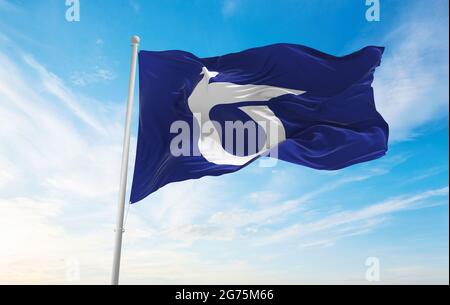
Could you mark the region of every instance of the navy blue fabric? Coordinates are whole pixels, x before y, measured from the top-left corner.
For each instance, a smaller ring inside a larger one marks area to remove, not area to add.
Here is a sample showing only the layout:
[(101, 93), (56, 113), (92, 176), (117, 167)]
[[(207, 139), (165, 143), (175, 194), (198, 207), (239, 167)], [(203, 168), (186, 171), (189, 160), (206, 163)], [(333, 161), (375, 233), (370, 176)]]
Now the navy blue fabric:
[[(131, 203), (137, 202), (169, 183), (208, 176), (216, 176), (237, 171), (245, 166), (216, 165), (199, 156), (189, 156), (173, 157), (170, 151), (170, 143), (176, 135), (170, 133), (170, 126), (175, 121), (182, 120), (188, 122), (194, 131), (193, 115), (188, 106), (188, 98), (202, 77), (201, 73), (204, 66), (210, 71), (220, 72), (211, 82), (228, 82), (244, 85), (250, 84), (275, 86), (306, 91), (303, 95), (283, 95), (269, 102), (254, 102), (255, 105), (267, 105), (282, 122), (286, 131), (287, 140), (278, 146), (278, 159), (321, 170), (335, 170), (381, 157), (387, 152), (389, 127), (375, 107), (372, 83), (375, 70), (380, 64), (384, 49), (380, 47), (367, 47), (350, 55), (339, 57), (328, 55), (304, 46), (288, 44), (276, 44), (218, 57), (200, 58), (184, 51), (139, 52), (140, 100), (139, 129), (137, 151), (131, 195)], [(245, 114), (237, 109), (238, 104), (216, 106), (211, 112), (211, 119), (221, 122), (228, 120), (245, 120)], [(190, 139), (195, 151), (199, 134), (193, 134)]]

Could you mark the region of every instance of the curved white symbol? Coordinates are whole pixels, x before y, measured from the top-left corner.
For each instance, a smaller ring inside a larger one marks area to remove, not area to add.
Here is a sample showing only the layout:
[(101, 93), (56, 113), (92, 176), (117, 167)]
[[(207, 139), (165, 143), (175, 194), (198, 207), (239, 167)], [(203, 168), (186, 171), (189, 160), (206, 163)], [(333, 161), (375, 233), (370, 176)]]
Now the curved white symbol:
[(232, 83), (220, 82), (216, 82), (210, 83), (210, 79), (218, 75), (220, 73), (209, 71), (205, 66), (202, 72), (203, 78), (196, 86), (188, 100), (189, 107), (201, 130), (211, 131), (207, 133), (200, 132), (198, 144), (200, 152), (205, 159), (212, 163), (223, 165), (232, 165), (241, 166), (261, 155), (285, 140), (286, 136), (283, 124), (267, 106), (246, 106), (238, 107), (256, 122), (268, 122), (271, 130), (269, 133), (266, 124), (261, 125), (266, 134), (266, 142), (262, 149), (256, 153), (248, 156), (236, 156), (226, 151), (222, 146), (221, 141), (221, 137), (210, 118), (210, 111), (214, 106), (222, 104), (231, 104), (243, 102), (249, 102), (268, 101), (279, 96), (290, 94), (300, 95), (305, 93), (305, 91), (275, 87), (263, 85), (240, 85)]

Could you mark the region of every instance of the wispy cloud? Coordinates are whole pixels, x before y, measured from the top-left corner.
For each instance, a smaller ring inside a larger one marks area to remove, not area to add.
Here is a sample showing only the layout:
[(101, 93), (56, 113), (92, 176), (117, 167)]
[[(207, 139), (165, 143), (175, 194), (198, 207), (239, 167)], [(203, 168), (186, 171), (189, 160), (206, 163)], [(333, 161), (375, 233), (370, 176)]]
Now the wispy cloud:
[[(290, 217), (294, 215), (301, 217), (315, 213), (308, 205), (313, 205), (322, 196), (329, 194), (349, 185), (356, 185), (372, 178), (387, 174), (394, 165), (401, 163), (404, 158), (387, 158), (383, 166), (365, 170), (358, 174), (350, 175), (336, 175), (321, 187), (312, 190), (299, 197), (285, 200), (286, 195), (272, 191), (254, 192), (242, 199), (251, 203), (244, 206), (240, 203), (238, 207), (229, 203), (232, 199), (222, 195), (220, 199), (216, 194), (214, 201), (207, 199), (217, 193), (223, 187), (227, 187), (216, 183), (211, 185), (212, 180), (207, 180), (200, 187), (194, 182), (188, 182), (177, 186), (178, 193), (174, 194), (172, 190), (166, 189), (161, 190), (162, 198), (155, 198), (151, 210), (143, 207), (146, 211), (141, 214), (159, 215), (157, 220), (154, 216), (150, 222), (155, 231), (168, 240), (184, 241), (189, 246), (195, 241), (208, 240), (244, 240), (248, 238), (259, 236), (261, 232), (267, 232), (271, 226), (283, 224)], [(166, 216), (170, 215), (180, 215), (172, 220)], [(342, 232), (349, 236), (354, 233)], [(185, 193), (182, 189), (191, 191)]]
[(41, 83), (46, 90), (51, 94), (58, 98), (58, 100), (62, 102), (77, 116), (84, 122), (93, 128), (98, 132), (104, 133), (104, 129), (98, 120), (91, 115), (91, 114), (81, 107), (77, 101), (77, 97), (69, 90), (57, 76), (50, 72), (45, 69), (45, 67), (40, 64), (29, 55), (25, 55), (23, 58), (25, 62), (39, 74)]
[(387, 49), (385, 59), (376, 76), (374, 85), (378, 108), (390, 125), (391, 129), (391, 140), (395, 141), (409, 139), (413, 137), (419, 132), (418, 128), (427, 123), (433, 122), (448, 116), (449, 95), (448, 86), (449, 75), (448, 22), (448, 1), (437, 1), (437, 7), (432, 9), (434, 14), (428, 15), (423, 15), (424, 7), (418, 7), (399, 20), (399, 26), (385, 38)]
[(406, 196), (393, 199), (371, 205), (359, 210), (338, 212), (330, 215), (318, 221), (304, 224), (299, 223), (280, 230), (261, 240), (258, 244), (263, 245), (270, 243), (277, 242), (290, 238), (297, 237), (311, 237), (312, 234), (341, 230), (344, 234), (339, 234), (327, 242), (331, 243), (349, 234), (353, 234), (362, 230), (366, 231), (379, 223), (382, 218), (391, 214), (407, 210), (430, 207), (435, 205), (434, 199), (443, 199), (437, 203), (448, 203), (449, 187), (439, 189), (431, 190), (415, 195)]
[(71, 77), (72, 83), (78, 86), (83, 86), (110, 81), (116, 79), (116, 75), (113, 71), (97, 66), (92, 71), (88, 72), (75, 72)]
[(70, 78), (71, 84), (73, 85), (82, 87), (95, 85), (98, 84), (105, 84), (109, 83), (117, 78), (117, 75), (114, 70), (111, 66), (111, 62), (105, 55), (105, 40), (101, 38), (97, 38), (95, 41), (95, 44), (93, 48), (93, 54), (89, 56), (90, 60), (89, 68), (84, 70), (77, 70), (72, 72)]
[(443, 166), (439, 166), (435, 167), (429, 168), (423, 171), (416, 173), (402, 183), (406, 184), (413, 183), (424, 180), (428, 178), (433, 177), (439, 174), (446, 172), (448, 172), (448, 168)]
[[(146, 212), (139, 213), (151, 215), (159, 215), (157, 219), (153, 216), (150, 224), (160, 236), (164, 236), (169, 240), (184, 241), (189, 245), (196, 241), (207, 240), (237, 240), (260, 236), (260, 232), (267, 232), (271, 226), (283, 224), (291, 216), (303, 217), (314, 213), (313, 207), (320, 198), (338, 191), (342, 188), (348, 186), (356, 187), (367, 180), (388, 174), (393, 168), (405, 161), (407, 157), (399, 154), (387, 158), (376, 167), (368, 167), (352, 174), (334, 173), (330, 180), (298, 197), (286, 198), (286, 194), (274, 191), (273, 184), (269, 183), (270, 189), (254, 192), (241, 199), (248, 204), (229, 204), (236, 199), (229, 198), (225, 195), (217, 196), (222, 188), (228, 186), (206, 179), (201, 186), (194, 182), (189, 182), (176, 186), (179, 193), (175, 193), (170, 189), (163, 189), (160, 196), (150, 201), (151, 210), (143, 207)], [(287, 179), (294, 179), (289, 173)], [(208, 200), (214, 195), (214, 200)], [(342, 234), (354, 234), (345, 232)]]
[(17, 11), (18, 9), (18, 7), (10, 2), (11, 1), (5, 0), (0, 0), (0, 10), (11, 11)]
[[(0, 239), (3, 245), (0, 250), (0, 283), (65, 283), (66, 259), (75, 256), (86, 266), (94, 262), (93, 271), (109, 267), (108, 242), (99, 243), (94, 240), (108, 241), (113, 227), (113, 212), (105, 203), (116, 202), (116, 187), (120, 161), (121, 125), (121, 107), (107, 106), (101, 102), (84, 97), (74, 92), (59, 78), (30, 56), (22, 56), (21, 50), (14, 49), (15, 57), (0, 48), (0, 109), (0, 157)], [(83, 99), (89, 101), (89, 112), (82, 104)], [(98, 257), (92, 256), (92, 251), (97, 251)], [(90, 276), (91, 282), (96, 276)], [(83, 224), (81, 230), (80, 219)]]

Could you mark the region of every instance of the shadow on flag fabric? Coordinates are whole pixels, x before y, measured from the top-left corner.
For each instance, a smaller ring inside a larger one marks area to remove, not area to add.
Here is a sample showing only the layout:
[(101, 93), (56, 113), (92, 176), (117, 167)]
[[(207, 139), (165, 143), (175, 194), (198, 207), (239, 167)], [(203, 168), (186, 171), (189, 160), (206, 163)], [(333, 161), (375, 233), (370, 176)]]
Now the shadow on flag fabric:
[[(389, 127), (375, 107), (372, 85), (375, 70), (380, 64), (384, 49), (380, 47), (368, 47), (349, 55), (341, 57), (331, 56), (301, 45), (277, 44), (217, 57), (201, 58), (183, 51), (139, 52), (140, 97), (139, 128), (135, 166), (131, 194), (131, 203), (135, 203), (169, 183), (210, 176), (216, 176), (237, 171), (263, 155), (320, 170), (336, 170), (382, 157), (387, 152)], [(244, 146), (239, 148), (237, 132), (233, 130), (231, 141), (227, 127), (229, 123), (252, 122), (257, 126), (256, 133), (249, 129), (240, 135)]]

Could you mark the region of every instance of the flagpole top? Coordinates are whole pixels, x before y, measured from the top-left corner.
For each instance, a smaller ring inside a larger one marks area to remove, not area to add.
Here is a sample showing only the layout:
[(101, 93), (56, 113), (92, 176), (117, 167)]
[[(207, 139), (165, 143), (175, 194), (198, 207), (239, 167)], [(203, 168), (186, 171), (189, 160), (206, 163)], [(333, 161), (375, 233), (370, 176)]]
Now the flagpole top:
[(131, 42), (133, 44), (134, 44), (138, 45), (140, 42), (140, 37), (136, 35), (134, 35), (133, 37), (132, 35)]

